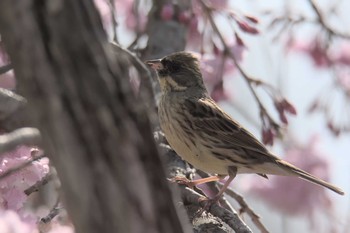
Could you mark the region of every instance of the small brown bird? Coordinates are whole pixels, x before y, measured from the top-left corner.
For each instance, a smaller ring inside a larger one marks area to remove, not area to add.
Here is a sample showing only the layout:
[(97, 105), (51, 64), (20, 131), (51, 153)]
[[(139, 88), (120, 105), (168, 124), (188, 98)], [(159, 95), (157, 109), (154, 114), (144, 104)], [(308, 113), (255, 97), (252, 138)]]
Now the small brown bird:
[(267, 178), (267, 174), (286, 176), (295, 176), (316, 184), (323, 186), (339, 194), (344, 195), (342, 190), (302, 170), (275, 156), (247, 130), (243, 127), (220, 108), (209, 95), (203, 82), (198, 60), (193, 54), (186, 52), (178, 52), (157, 60), (146, 61), (146, 64), (157, 71), (162, 93), (158, 109), (160, 124), (171, 147), (185, 160), (197, 168), (209, 173), (218, 175), (207, 178), (191, 181), (190, 185), (195, 185), (218, 180), (228, 175), (230, 176), (220, 191), (213, 200), (217, 201), (238, 173), (254, 173)]

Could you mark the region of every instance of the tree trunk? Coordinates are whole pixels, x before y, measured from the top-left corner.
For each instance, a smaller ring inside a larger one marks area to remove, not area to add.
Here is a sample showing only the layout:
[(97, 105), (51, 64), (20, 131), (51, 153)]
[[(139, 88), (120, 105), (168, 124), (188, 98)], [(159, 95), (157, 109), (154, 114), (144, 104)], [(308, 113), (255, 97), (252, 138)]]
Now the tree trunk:
[(119, 52), (116, 57), (112, 55), (97, 12), (91, 0), (31, 0), (21, 1), (1, 0), (0, 5), (0, 31), (11, 58), (19, 85), (18, 91), (28, 99), (31, 119), (34, 125), (39, 128), (43, 136), (44, 148), (57, 170), (61, 183), (66, 206), (77, 232), (89, 233), (104, 232), (160, 232), (185, 232), (182, 221), (178, 216), (170, 190), (165, 179), (165, 175), (152, 134), (146, 110), (133, 96), (129, 86), (129, 72), (125, 54)]

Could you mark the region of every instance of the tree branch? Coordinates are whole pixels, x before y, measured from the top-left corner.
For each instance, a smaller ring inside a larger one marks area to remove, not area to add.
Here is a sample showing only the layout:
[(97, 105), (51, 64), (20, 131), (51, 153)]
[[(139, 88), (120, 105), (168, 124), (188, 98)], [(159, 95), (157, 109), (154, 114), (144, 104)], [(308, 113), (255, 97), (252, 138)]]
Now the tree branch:
[(0, 75), (5, 73), (11, 70), (12, 69), (13, 69), (11, 62), (10, 64), (5, 65), (0, 67)]
[[(244, 233), (250, 233), (252, 232), (248, 226), (241, 220), (239, 216), (236, 212), (232, 212), (225, 209), (216, 204), (213, 204), (210, 209), (209, 212), (223, 221), (232, 228), (235, 232)], [(202, 207), (203, 209), (205, 206), (205, 202), (199, 200), (204, 197), (191, 189), (190, 189), (186, 187), (181, 187), (181, 193), (184, 204), (188, 203), (197, 205)]]
[(318, 21), (325, 30), (331, 35), (335, 35), (341, 38), (348, 39), (350, 39), (350, 35), (342, 32), (336, 31), (328, 25), (328, 24), (325, 19), (325, 18), (315, 2), (315, 0), (308, 0), (308, 1), (310, 4), (316, 15), (317, 15)]
[(25, 190), (24, 191), (24, 192), (28, 197), (31, 193), (39, 191), (40, 187), (46, 184), (50, 181), (52, 180), (53, 176), (51, 173), (49, 173), (40, 180), (33, 185), (28, 188)]
[(16, 148), (17, 146), (22, 145), (33, 145), (37, 146), (41, 144), (41, 136), (39, 130), (35, 128), (22, 128), (14, 131), (13, 132), (2, 135), (0, 135), (0, 154), (1, 154), (5, 152), (10, 151)]
[[(232, 189), (228, 187), (225, 193), (237, 201), (241, 207), (240, 212), (241, 213), (247, 213), (250, 217), (252, 221), (256, 226), (262, 233), (269, 233), (269, 232), (261, 222), (260, 220), (260, 216), (255, 213), (248, 205), (245, 201), (243, 197), (237, 193)], [(219, 187), (220, 187), (224, 186), (220, 183), (218, 183)]]
[(59, 214), (61, 209), (63, 208), (61, 207), (59, 207), (60, 199), (61, 198), (57, 198), (55, 205), (52, 207), (48, 215), (40, 219), (40, 221), (46, 224), (47, 223), (48, 223), (55, 217)]

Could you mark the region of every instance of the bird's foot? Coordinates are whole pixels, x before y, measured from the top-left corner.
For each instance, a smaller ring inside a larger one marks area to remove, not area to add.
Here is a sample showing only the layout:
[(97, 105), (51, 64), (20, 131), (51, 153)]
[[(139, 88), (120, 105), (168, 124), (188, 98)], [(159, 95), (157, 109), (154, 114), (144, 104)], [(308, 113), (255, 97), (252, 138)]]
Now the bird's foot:
[(196, 184), (192, 181), (186, 178), (187, 177), (180, 176), (177, 176), (167, 179), (171, 182), (183, 185), (185, 185), (190, 188), (192, 189), (194, 188)]
[(218, 202), (220, 198), (220, 196), (216, 196), (212, 198), (204, 197), (200, 197), (199, 199), (199, 203), (200, 201), (201, 205), (205, 205), (203, 207), (204, 210), (209, 210), (213, 204), (219, 203)]
[(202, 197), (200, 197), (198, 201), (199, 201), (199, 202), (202, 207), (200, 211), (198, 212), (198, 216), (203, 215), (201, 214), (205, 211), (208, 211), (209, 212), (212, 205), (217, 203), (219, 201), (220, 197), (221, 196), (215, 196), (214, 198)]

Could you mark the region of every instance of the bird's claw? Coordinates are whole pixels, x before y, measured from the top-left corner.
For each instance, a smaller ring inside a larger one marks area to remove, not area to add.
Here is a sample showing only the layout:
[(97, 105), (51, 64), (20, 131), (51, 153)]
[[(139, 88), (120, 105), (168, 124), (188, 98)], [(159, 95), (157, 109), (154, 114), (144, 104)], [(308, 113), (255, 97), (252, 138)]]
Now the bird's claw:
[(185, 177), (181, 176), (174, 176), (176, 177), (169, 178), (167, 179), (171, 182), (183, 185), (185, 185), (190, 188), (193, 189), (195, 186), (194, 182), (190, 180)]
[(212, 205), (218, 202), (219, 199), (216, 197), (215, 197), (211, 199), (207, 197), (199, 197), (198, 201), (200, 205), (201, 207), (202, 205), (202, 207), (196, 215), (199, 216), (201, 216), (205, 210), (206, 211), (209, 212)]

